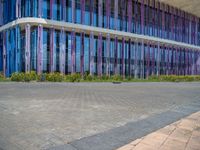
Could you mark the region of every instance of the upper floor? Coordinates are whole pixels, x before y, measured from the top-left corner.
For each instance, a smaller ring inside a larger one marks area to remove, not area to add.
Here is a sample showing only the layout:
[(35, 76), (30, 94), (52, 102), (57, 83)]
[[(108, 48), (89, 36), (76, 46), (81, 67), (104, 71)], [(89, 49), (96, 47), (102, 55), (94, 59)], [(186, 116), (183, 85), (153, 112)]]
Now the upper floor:
[(114, 30), (122, 31), (151, 36), (182, 42), (194, 45), (200, 45), (200, 20), (198, 17), (168, 5), (155, 0), (7, 0), (0, 2), (0, 25), (3, 25), (14, 20), (19, 18), (30, 17), (36, 17), (79, 24), (81, 24)]

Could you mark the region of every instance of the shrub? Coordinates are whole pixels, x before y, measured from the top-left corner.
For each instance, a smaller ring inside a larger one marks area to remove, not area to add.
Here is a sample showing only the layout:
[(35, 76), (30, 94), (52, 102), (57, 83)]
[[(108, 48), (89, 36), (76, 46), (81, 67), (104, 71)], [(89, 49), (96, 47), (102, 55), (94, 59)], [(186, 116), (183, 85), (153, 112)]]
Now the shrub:
[(110, 79), (110, 77), (106, 75), (103, 75), (101, 78), (101, 80), (106, 81)]
[(77, 73), (73, 73), (75, 74), (71, 74), (69, 77), (69, 81), (72, 82), (80, 82), (81, 78), (81, 75)]
[(54, 73), (46, 74), (46, 80), (52, 82), (62, 82), (64, 78), (62, 74), (57, 72)]
[(41, 82), (46, 81), (46, 73), (41, 73), (43, 74), (39, 74), (37, 77), (37, 81)]
[(0, 79), (4, 79), (4, 76), (2, 72), (0, 72)]
[(119, 75), (115, 75), (110, 78), (114, 81), (122, 81), (124, 79)]
[(93, 80), (93, 76), (89, 75), (86, 77), (87, 82), (88, 81), (92, 81)]
[(25, 74), (24, 73), (20, 73), (16, 72), (12, 74), (11, 77), (11, 81), (18, 81), (16, 82), (24, 81), (24, 78)]
[(29, 73), (25, 73), (24, 76), (24, 81), (26, 82), (30, 82), (31, 80), (31, 74)]
[(35, 71), (32, 71), (28, 74), (30, 74), (31, 81), (33, 81), (37, 80), (38, 77)]

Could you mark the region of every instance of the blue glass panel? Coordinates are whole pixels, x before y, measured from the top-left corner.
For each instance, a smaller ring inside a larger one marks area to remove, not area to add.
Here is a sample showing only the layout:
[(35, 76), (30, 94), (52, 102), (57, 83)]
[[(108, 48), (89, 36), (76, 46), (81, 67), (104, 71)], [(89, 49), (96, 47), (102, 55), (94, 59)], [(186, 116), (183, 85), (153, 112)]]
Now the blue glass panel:
[(42, 14), (43, 16), (42, 17), (46, 19), (50, 19), (50, 1), (48, 0), (43, 0), (42, 7)]
[(80, 56), (81, 44), (81, 40), (80, 35), (76, 35), (76, 72), (80, 72)]
[(49, 31), (46, 29), (44, 29), (43, 32), (43, 47), (42, 56), (43, 66), (42, 71), (45, 72), (49, 72), (49, 53), (50, 49), (49, 48), (50, 42), (50, 38)]
[(31, 35), (31, 46), (30, 44), (31, 48), (31, 70), (32, 70), (36, 71), (37, 69), (37, 30), (38, 32), (37, 28), (36, 28), (32, 30)]

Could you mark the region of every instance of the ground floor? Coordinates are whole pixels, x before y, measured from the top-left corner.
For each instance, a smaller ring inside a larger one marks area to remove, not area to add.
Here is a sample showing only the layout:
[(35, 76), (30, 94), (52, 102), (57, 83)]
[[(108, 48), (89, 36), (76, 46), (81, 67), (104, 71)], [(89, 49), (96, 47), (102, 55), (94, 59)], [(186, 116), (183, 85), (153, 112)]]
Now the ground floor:
[[(24, 149), (33, 150), (37, 149), (60, 150), (113, 150), (144, 136), (195, 112), (200, 110), (200, 83), (160, 83), (124, 83), (120, 84), (104, 83), (21, 83), (5, 82), (0, 84), (0, 149), (19, 150)], [(179, 138), (184, 140), (183, 145), (188, 140), (190, 133), (178, 131)], [(194, 126), (189, 126), (189, 129)]]
[(100, 76), (105, 75), (109, 75), (107, 76), (118, 74), (124, 76), (131, 76), (137, 78), (146, 78), (151, 75), (168, 75), (172, 74), (179, 75), (195, 75), (200, 74), (200, 51), (194, 46), (195, 48), (185, 46), (184, 43), (173, 44), (163, 42), (161, 38), (159, 43), (152, 40), (150, 36), (148, 40), (141, 38), (130, 38), (126, 36), (116, 34), (104, 34), (105, 31), (99, 32), (88, 31), (74, 30), (67, 30), (63, 28), (59, 29), (52, 27), (51, 28), (40, 25), (38, 26), (27, 24), (23, 26), (17, 25), (4, 31), (0, 35), (0, 69), (4, 72), (5, 76), (9, 76), (14, 72), (28, 72), (32, 70), (36, 71), (39, 74), (49, 72), (60, 72), (66, 74), (75, 73), (79, 73), (83, 74), (87, 72), (91, 74)]

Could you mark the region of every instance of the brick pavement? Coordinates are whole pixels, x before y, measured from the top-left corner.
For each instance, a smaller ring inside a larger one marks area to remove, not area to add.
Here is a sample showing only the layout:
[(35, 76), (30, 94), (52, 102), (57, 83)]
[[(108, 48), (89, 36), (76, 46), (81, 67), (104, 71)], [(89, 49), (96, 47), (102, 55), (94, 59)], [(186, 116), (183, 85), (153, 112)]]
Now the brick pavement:
[(198, 112), (193, 114), (176, 122), (169, 125), (145, 136), (134, 141), (116, 150), (200, 150), (200, 111)]

